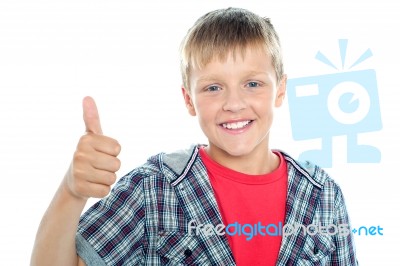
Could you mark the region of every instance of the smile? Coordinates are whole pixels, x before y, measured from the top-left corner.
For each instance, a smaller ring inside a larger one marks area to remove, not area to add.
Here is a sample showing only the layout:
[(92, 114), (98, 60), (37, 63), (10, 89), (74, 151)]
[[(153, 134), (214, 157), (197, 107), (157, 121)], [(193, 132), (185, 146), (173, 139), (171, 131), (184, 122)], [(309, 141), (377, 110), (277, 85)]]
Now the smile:
[(245, 128), (245, 127), (249, 125), (253, 120), (245, 120), (247, 121), (243, 121), (231, 123), (223, 123), (221, 124), (223, 128), (232, 130)]

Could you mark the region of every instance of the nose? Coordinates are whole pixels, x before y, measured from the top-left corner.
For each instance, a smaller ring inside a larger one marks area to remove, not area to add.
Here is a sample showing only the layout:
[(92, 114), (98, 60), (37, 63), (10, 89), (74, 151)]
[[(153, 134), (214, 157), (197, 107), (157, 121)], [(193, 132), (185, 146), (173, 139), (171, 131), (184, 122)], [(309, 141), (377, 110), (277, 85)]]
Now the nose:
[(223, 108), (224, 111), (238, 112), (246, 108), (246, 103), (245, 96), (241, 91), (240, 89), (234, 89), (230, 90), (226, 90)]

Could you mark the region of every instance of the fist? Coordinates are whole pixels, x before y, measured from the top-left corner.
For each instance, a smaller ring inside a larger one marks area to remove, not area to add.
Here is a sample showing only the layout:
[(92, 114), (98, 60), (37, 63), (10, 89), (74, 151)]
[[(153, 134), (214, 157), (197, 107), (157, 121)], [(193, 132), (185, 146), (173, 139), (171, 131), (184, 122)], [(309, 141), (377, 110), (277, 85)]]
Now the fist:
[(86, 199), (90, 197), (103, 198), (110, 192), (111, 186), (116, 180), (116, 173), (120, 167), (120, 161), (117, 157), (120, 152), (121, 147), (116, 140), (103, 135), (98, 112), (95, 102), (90, 96), (83, 99), (83, 118), (86, 129), (86, 134), (81, 137), (78, 144), (70, 167), (65, 178), (68, 190), (76, 197)]

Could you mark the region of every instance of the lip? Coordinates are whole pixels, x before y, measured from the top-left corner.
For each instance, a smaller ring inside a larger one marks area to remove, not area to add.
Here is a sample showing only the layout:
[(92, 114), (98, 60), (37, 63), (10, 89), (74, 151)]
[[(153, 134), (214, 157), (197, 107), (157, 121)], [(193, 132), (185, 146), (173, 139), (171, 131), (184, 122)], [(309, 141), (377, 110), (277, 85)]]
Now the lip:
[[(228, 120), (224, 122), (219, 124), (219, 127), (225, 132), (234, 135), (241, 134), (247, 131), (251, 128), (254, 121), (253, 119), (236, 119), (232, 120)], [(230, 129), (223, 126), (223, 124), (236, 123), (243, 122), (247, 122), (245, 121), (250, 121), (248, 124), (241, 128), (237, 129)]]
[(224, 121), (218, 124), (230, 123), (234, 123), (248, 121), (252, 121), (255, 119), (245, 118), (240, 118), (236, 119), (232, 119)]

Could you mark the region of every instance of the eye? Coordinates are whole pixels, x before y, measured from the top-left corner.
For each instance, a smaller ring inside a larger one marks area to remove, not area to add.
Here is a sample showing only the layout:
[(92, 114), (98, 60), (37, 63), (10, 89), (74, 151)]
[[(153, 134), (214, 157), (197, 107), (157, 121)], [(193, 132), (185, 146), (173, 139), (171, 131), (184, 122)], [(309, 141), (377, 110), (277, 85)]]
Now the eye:
[(257, 82), (252, 81), (250, 82), (249, 83), (248, 81), (247, 86), (253, 88), (258, 87), (261, 85)]
[(221, 90), (221, 88), (215, 85), (210, 85), (212, 86), (209, 86), (205, 89), (208, 91), (213, 92)]

